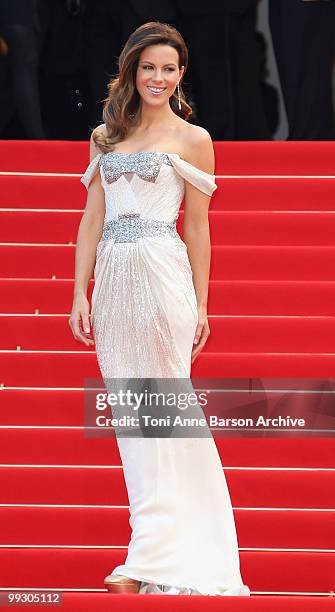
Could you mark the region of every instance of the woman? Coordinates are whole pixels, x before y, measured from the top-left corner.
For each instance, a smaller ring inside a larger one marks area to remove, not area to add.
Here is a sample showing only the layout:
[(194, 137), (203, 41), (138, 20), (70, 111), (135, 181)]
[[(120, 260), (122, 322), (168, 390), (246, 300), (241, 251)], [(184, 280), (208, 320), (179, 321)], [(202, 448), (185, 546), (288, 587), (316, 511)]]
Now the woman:
[[(74, 302), (69, 322), (75, 338), (87, 345), (93, 344), (89, 323), (89, 305), (86, 294), (94, 264), (95, 285), (92, 300), (91, 320), (98, 361), (104, 380), (126, 377), (130, 379), (189, 379), (191, 366), (208, 339), (207, 299), (210, 256), (208, 209), (211, 195), (215, 189), (213, 147), (210, 136), (203, 128), (186, 123), (191, 111), (182, 94), (180, 83), (187, 67), (187, 49), (179, 32), (167, 24), (152, 21), (139, 27), (129, 38), (119, 58), (120, 75), (111, 81), (103, 113), (105, 124), (93, 130), (90, 148), (90, 163), (81, 180), (88, 189), (87, 204), (79, 229), (77, 242)], [(129, 499), (132, 533), (125, 564), (116, 567), (104, 581), (110, 592), (169, 593), (251, 595), (241, 578), (234, 518), (224, 474), (212, 435), (202, 438), (150, 437), (117, 437)], [(176, 233), (175, 222), (184, 196), (184, 243)]]

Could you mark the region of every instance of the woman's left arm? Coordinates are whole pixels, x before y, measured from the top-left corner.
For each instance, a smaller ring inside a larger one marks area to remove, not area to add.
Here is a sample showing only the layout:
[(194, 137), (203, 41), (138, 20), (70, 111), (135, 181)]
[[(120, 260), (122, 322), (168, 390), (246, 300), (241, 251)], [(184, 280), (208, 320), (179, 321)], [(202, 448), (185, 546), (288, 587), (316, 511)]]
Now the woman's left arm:
[[(198, 319), (191, 359), (192, 363), (204, 347), (210, 332), (207, 314), (208, 289), (211, 251), (208, 212), (211, 197), (186, 181), (185, 185), (184, 210), (183, 239), (186, 245), (192, 271), (198, 310)], [(214, 174), (214, 168), (215, 160), (212, 140), (208, 132), (201, 127), (196, 134), (185, 160), (206, 173)]]

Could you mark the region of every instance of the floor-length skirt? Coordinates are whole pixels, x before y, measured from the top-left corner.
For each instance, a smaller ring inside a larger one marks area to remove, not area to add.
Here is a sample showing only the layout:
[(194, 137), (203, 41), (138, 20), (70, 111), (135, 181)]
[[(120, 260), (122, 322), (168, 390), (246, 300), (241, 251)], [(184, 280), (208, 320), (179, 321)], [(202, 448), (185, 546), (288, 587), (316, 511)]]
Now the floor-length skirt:
[[(205, 437), (136, 437), (116, 436), (122, 462), (129, 501), (131, 536), (125, 563), (113, 569), (112, 574), (127, 576), (141, 581), (141, 592), (153, 593), (157, 592), (223, 595), (251, 595), (241, 578), (236, 530), (229, 492), (218, 452), (212, 434)], [(131, 243), (114, 244), (112, 240), (99, 243), (95, 271), (95, 285), (92, 300), (92, 322), (98, 360), (105, 383), (115, 378), (130, 379), (190, 379), (191, 353), (197, 322), (197, 308), (190, 264), (183, 243), (171, 239), (151, 238)]]

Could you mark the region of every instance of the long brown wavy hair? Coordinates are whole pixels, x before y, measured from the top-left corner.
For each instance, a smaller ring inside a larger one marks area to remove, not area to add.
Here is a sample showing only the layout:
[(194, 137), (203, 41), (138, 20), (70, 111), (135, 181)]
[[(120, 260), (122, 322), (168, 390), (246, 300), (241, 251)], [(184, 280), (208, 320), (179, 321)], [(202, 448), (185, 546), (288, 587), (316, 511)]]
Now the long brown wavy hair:
[[(97, 147), (104, 153), (112, 151), (115, 144), (125, 139), (130, 126), (137, 124), (140, 96), (136, 87), (136, 75), (140, 54), (148, 46), (158, 44), (168, 44), (177, 50), (179, 57), (179, 68), (184, 67), (184, 76), (188, 63), (188, 51), (183, 38), (177, 29), (168, 24), (157, 21), (145, 23), (136, 29), (129, 37), (119, 57), (119, 74), (108, 83), (108, 95), (103, 101), (104, 105), (102, 116), (106, 127), (107, 137), (98, 130), (93, 135), (93, 139)], [(178, 98), (175, 91), (169, 99), (170, 106), (175, 113), (186, 120), (191, 116), (192, 110), (191, 106), (187, 103), (180, 83), (180, 89), (181, 109), (178, 108)]]

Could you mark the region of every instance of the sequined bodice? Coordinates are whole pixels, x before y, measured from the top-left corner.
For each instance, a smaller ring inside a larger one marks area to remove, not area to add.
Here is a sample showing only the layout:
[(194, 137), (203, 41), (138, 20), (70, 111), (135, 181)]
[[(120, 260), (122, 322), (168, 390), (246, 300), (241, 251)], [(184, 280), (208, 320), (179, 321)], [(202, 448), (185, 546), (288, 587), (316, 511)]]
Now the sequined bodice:
[(174, 169), (168, 153), (154, 152), (119, 153), (112, 152), (101, 155), (99, 162), (100, 173), (103, 187), (105, 192), (105, 202), (106, 210), (104, 222), (105, 226), (115, 219), (125, 214), (136, 213), (145, 218), (163, 221), (169, 223), (175, 222), (178, 216), (178, 212), (184, 195), (184, 180)]
[(125, 215), (134, 214), (142, 219), (149, 219), (170, 224), (176, 222), (185, 191), (185, 179), (202, 191), (211, 195), (216, 188), (215, 177), (203, 171), (182, 159), (175, 153), (167, 153), (158, 151), (127, 152), (115, 152), (99, 153), (91, 162), (80, 180), (88, 187), (95, 173), (99, 170), (103, 189), (105, 194), (105, 226), (113, 220)]
[(156, 152), (138, 152), (133, 153), (111, 152), (102, 156), (99, 163), (103, 170), (106, 182), (111, 183), (118, 180), (124, 174), (131, 173), (135, 173), (143, 180), (151, 182), (155, 182), (159, 174), (162, 164), (172, 165), (171, 161), (166, 153)]

